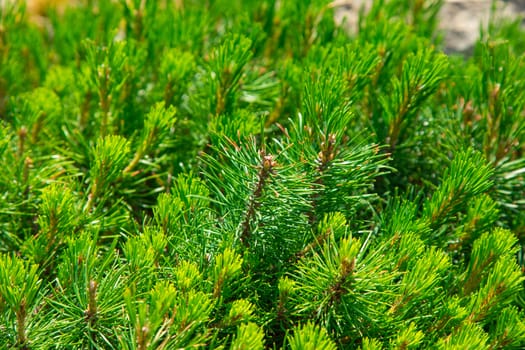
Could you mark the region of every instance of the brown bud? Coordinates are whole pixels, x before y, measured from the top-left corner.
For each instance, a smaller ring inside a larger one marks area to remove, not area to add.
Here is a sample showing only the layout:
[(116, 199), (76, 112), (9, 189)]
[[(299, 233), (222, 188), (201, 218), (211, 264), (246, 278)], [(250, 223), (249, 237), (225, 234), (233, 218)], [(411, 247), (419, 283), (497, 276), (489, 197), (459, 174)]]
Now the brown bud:
[(271, 154), (263, 156), (263, 168), (265, 171), (269, 171), (276, 166), (276, 163)]
[(495, 84), (490, 94), (490, 96), (492, 100), (496, 100), (498, 98), (501, 86), (498, 82), (497, 84)]

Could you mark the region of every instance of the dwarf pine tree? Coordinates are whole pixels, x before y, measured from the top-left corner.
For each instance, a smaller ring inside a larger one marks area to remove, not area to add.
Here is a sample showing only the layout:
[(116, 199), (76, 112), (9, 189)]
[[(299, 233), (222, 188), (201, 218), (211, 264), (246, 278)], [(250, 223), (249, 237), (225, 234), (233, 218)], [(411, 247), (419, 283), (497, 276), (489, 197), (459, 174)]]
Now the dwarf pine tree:
[(525, 345), (525, 77), (524, 34), (518, 23), (492, 23), (469, 57), (442, 54), (436, 16), (442, 1), (376, 1), (368, 13), (361, 13), (357, 35), (334, 23), (334, 3), (322, 0), (294, 1), (195, 1), (91, 0), (58, 10), (52, 8), (36, 23), (21, 1), (0, 1), (0, 349), (169, 349), (192, 348), (227, 349), (523, 349)]

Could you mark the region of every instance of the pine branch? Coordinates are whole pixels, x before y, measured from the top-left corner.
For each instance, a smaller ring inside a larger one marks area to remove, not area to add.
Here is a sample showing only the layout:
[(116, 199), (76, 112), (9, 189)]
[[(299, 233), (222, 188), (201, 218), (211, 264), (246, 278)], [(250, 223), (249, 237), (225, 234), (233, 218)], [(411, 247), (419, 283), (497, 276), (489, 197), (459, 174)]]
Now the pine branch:
[(261, 150), (261, 155), (262, 161), (259, 167), (258, 177), (253, 193), (249, 199), (245, 216), (241, 224), (241, 230), (240, 241), (247, 247), (249, 247), (249, 241), (251, 233), (250, 231), (250, 227), (255, 218), (255, 210), (260, 206), (259, 200), (265, 187), (265, 185), (274, 171), (274, 169), (277, 164), (272, 155), (270, 154), (266, 154)]

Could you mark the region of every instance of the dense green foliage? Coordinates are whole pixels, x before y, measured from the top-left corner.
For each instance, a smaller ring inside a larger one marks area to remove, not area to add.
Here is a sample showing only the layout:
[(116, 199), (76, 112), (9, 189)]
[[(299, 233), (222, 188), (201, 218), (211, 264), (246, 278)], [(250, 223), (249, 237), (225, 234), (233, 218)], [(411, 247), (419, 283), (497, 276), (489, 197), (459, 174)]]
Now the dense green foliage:
[(523, 349), (525, 345), (525, 157), (525, 43), (518, 23), (493, 23), (468, 59), (441, 54), (436, 18), (441, 1), (402, 0), (377, 1), (370, 12), (361, 16), (358, 34), (350, 34), (334, 24), (331, 4), (323, 0), (267, 1), (227, 0), (192, 1), (90, 0), (84, 5), (49, 13), (37, 22), (24, 13), (24, 6), (4, 4), (0, 16), (0, 347), (27, 349), (157, 349), (193, 348), (264, 349)]

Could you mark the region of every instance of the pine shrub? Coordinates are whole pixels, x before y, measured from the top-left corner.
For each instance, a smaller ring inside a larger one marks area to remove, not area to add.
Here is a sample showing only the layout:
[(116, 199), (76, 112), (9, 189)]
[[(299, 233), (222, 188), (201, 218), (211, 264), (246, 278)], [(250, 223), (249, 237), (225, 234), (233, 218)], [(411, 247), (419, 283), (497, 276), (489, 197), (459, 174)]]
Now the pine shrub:
[(442, 1), (376, 1), (369, 12), (361, 14), (357, 35), (334, 23), (333, 3), (321, 0), (105, 1), (90, 0), (62, 10), (50, 8), (38, 21), (17, 1), (0, 2), (0, 216), (0, 349), (168, 349), (191, 348), (228, 349), (525, 349), (525, 48), (519, 23), (492, 23), (469, 57), (442, 54), (436, 14)]

